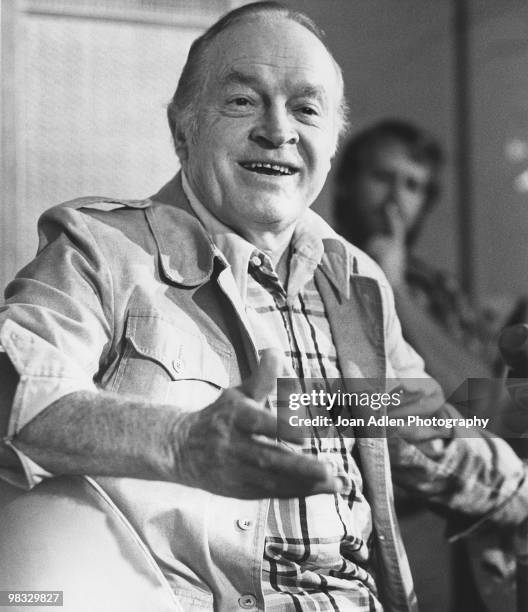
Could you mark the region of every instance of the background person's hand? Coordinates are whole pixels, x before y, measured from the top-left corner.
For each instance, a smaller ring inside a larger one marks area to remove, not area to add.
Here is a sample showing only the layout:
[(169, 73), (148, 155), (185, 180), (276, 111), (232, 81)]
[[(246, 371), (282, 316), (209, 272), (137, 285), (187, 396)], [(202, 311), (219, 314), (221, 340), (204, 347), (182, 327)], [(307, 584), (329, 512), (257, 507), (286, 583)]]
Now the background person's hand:
[(174, 429), (176, 455), (175, 461), (179, 482), (225, 496), (247, 499), (274, 497), (295, 497), (338, 492), (342, 486), (340, 480), (333, 476), (330, 467), (312, 457), (291, 451), (276, 442), (277, 428), (277, 419), (265, 406), (266, 397), (275, 391), (276, 379), (282, 373), (280, 351), (270, 350), (264, 352), (257, 370), (239, 387), (226, 389), (214, 403), (197, 412), (187, 414)]
[(405, 282), (406, 259), (405, 230), (404, 222), (399, 212), (395, 207), (391, 206), (386, 209), (385, 214), (389, 229), (389, 233), (381, 233), (373, 235), (368, 241), (365, 248), (366, 252), (380, 265), (392, 287), (397, 287), (401, 285)]

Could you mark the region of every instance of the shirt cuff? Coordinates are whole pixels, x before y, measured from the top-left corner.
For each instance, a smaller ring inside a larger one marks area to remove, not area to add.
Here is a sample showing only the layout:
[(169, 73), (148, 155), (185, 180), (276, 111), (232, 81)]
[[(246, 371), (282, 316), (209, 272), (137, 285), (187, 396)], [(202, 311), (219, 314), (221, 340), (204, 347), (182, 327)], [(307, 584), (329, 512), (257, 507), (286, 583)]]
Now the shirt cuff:
[(3, 440), (4, 444), (13, 450), (20, 463), (20, 470), (0, 466), (0, 477), (15, 485), (30, 488), (52, 475), (17, 448), (15, 437), (21, 429), (48, 406), (62, 397), (76, 391), (96, 391), (97, 389), (90, 376), (79, 367), (71, 357), (62, 353), (54, 346), (39, 336), (21, 326), (12, 320), (7, 319), (0, 330), (0, 343), (17, 371), (19, 379), (12, 404), (5, 434)]

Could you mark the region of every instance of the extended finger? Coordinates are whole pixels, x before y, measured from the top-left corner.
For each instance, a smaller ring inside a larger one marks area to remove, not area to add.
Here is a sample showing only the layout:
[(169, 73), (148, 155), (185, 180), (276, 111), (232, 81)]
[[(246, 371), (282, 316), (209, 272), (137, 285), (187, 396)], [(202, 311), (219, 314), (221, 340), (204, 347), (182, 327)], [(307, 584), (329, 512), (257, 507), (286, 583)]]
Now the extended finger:
[(294, 427), (289, 426), (284, 417), (279, 416), (277, 417), (268, 411), (255, 406), (251, 406), (246, 402), (245, 406), (239, 409), (234, 419), (234, 423), (237, 429), (241, 432), (247, 433), (253, 436), (264, 436), (274, 442), (279, 438), (286, 442), (290, 442), (296, 445), (302, 444), (302, 437)]
[(242, 383), (241, 388), (246, 395), (258, 402), (262, 402), (270, 395), (275, 393), (277, 378), (283, 373), (283, 353), (278, 349), (268, 348), (262, 352), (258, 367), (248, 379)]
[(277, 438), (277, 419), (271, 412), (262, 408), (255, 406), (251, 406), (247, 404), (238, 409), (234, 419), (234, 424), (239, 431), (247, 433), (251, 435), (263, 435), (273, 439)]
[(334, 476), (329, 465), (309, 456), (293, 452), (277, 444), (269, 444), (256, 439), (248, 445), (242, 444), (238, 450), (248, 465), (254, 466), (258, 469), (261, 478), (271, 478), (277, 488), (273, 496), (288, 496), (309, 495), (317, 493), (331, 493), (339, 491), (341, 487), (341, 481)]

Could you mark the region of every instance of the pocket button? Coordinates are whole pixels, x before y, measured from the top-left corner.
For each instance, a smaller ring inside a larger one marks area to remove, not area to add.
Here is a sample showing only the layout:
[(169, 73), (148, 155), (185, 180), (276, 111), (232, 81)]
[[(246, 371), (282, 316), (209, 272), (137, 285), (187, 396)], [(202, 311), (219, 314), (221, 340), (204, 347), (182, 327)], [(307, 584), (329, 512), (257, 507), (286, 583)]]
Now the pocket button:
[(245, 594), (240, 597), (238, 601), (239, 605), (242, 609), (251, 609), (256, 607), (257, 603), (256, 597), (254, 595), (250, 594)]
[(172, 363), (173, 369), (176, 374), (180, 374), (183, 371), (184, 367), (184, 363), (182, 359), (176, 358), (178, 359), (174, 359)]

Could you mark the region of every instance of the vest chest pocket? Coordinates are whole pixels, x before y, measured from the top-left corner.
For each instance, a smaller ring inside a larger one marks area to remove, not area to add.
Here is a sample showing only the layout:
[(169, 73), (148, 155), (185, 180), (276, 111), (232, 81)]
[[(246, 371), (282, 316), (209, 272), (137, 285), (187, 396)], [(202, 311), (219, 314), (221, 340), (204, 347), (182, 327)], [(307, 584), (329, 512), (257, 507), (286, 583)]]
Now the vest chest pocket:
[(216, 399), (222, 389), (229, 385), (229, 371), (231, 360), (231, 348), (213, 343), (198, 331), (192, 332), (175, 323), (155, 314), (130, 314), (127, 318), (124, 349), (113, 385), (113, 390), (129, 394), (136, 394), (153, 401), (170, 403), (190, 409), (203, 407)]

